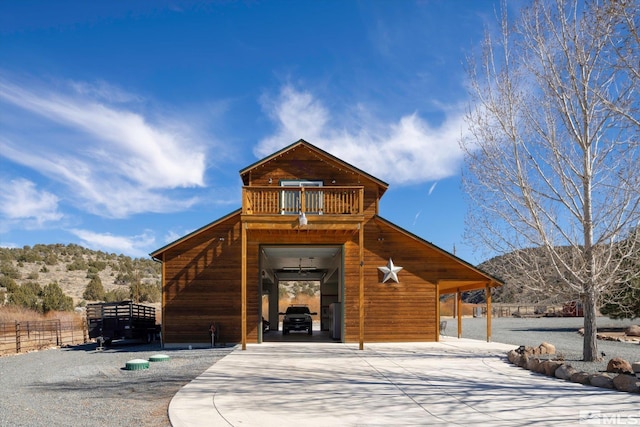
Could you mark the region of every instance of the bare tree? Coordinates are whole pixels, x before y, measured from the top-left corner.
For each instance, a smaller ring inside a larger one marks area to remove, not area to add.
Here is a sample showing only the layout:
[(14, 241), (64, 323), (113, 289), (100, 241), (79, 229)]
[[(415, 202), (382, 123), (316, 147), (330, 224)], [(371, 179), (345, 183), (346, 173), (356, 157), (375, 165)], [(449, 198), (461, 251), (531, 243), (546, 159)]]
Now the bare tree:
[[(528, 273), (540, 292), (574, 295), (584, 301), (584, 361), (598, 360), (596, 314), (604, 292), (639, 272), (626, 269), (640, 244), (632, 231), (640, 222), (640, 164), (638, 74), (640, 67), (637, 26), (640, 14), (636, 0), (540, 0), (534, 1), (512, 22), (507, 15), (507, 3), (502, 3), (499, 34), (495, 36), (487, 31), (480, 53), (469, 60), (471, 106), (467, 116), (470, 133), (461, 143), (466, 155), (463, 182), (470, 204), (466, 236), (494, 254), (513, 253), (514, 268)], [(546, 258), (561, 279), (557, 284), (544, 283), (540, 258), (530, 256), (529, 248), (545, 248)], [(627, 241), (624, 252), (617, 243)]]

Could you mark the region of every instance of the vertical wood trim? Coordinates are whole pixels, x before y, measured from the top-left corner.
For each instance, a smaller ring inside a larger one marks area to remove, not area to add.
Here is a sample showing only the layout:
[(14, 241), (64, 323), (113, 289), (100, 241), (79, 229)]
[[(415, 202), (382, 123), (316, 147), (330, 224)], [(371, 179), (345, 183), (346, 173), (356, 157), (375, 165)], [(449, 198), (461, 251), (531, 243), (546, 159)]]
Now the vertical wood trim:
[(359, 227), (359, 260), (360, 258), (359, 267), (359, 349), (362, 350), (364, 349), (364, 305), (365, 307), (364, 300), (364, 227), (362, 222)]
[(492, 333), (491, 329), (492, 327), (491, 320), (492, 322), (492, 317), (491, 296), (492, 296), (490, 284), (488, 283), (485, 288), (487, 307), (487, 323), (486, 328), (487, 338), (487, 342), (491, 342), (491, 337)]
[(243, 223), (241, 223), (241, 250), (242, 254), (241, 269), (241, 339), (242, 350), (246, 350), (247, 338), (247, 328), (246, 324), (247, 316), (247, 275), (247, 232)]
[(459, 289), (457, 289), (456, 294), (457, 320), (458, 338), (462, 338), (462, 294)]
[(435, 341), (438, 342), (440, 341), (440, 286), (440, 282), (436, 280), (435, 288), (436, 286), (435, 293), (435, 319), (437, 323), (435, 328)]

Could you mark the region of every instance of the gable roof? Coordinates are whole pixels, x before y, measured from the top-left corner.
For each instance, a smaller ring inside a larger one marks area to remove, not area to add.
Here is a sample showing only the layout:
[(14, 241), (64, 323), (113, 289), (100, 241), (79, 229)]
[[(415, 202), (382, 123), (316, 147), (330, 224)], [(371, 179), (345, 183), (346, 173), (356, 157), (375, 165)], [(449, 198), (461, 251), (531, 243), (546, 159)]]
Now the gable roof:
[(245, 178), (250, 172), (258, 167), (262, 166), (287, 152), (300, 147), (304, 147), (322, 157), (337, 164), (346, 169), (354, 173), (361, 175), (374, 182), (381, 188), (381, 195), (389, 186), (389, 184), (346, 162), (333, 155), (302, 139), (301, 139), (296, 142), (246, 167), (239, 172), (245, 185), (247, 184), (247, 180)]

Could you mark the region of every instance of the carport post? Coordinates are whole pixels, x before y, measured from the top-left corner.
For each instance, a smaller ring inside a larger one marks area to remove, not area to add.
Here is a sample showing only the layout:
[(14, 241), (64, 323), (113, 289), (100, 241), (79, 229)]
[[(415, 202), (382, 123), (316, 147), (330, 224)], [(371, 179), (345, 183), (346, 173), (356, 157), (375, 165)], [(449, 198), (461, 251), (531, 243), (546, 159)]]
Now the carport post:
[(492, 318), (491, 297), (491, 290), (490, 283), (487, 283), (485, 290), (486, 295), (487, 313), (486, 312), (487, 318), (486, 323), (487, 342), (491, 342), (491, 322)]
[(241, 258), (241, 319), (241, 342), (242, 350), (246, 350), (247, 338), (246, 317), (247, 303), (246, 305), (247, 291), (246, 293), (247, 283), (246, 277), (247, 271), (247, 259), (246, 255), (247, 247), (247, 238), (246, 223), (241, 228), (241, 249), (242, 253)]
[(462, 336), (462, 293), (459, 288), (456, 291), (456, 296), (457, 318), (457, 332), (458, 338), (459, 340)]
[(364, 311), (364, 243), (364, 237), (363, 232), (364, 232), (362, 224), (358, 224), (359, 232), (359, 256), (360, 260), (359, 267), (359, 350), (364, 350), (364, 318), (365, 320)]

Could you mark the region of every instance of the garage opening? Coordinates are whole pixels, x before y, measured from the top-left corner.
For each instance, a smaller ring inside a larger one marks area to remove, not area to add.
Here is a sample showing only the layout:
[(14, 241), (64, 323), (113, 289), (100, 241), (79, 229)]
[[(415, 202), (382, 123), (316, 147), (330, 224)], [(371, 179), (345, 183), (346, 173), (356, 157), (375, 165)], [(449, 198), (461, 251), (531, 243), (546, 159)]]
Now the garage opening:
[(341, 246), (272, 246), (263, 245), (260, 251), (261, 276), (259, 309), (261, 322), (260, 342), (342, 342), (343, 311), (342, 306), (342, 271), (343, 259)]

